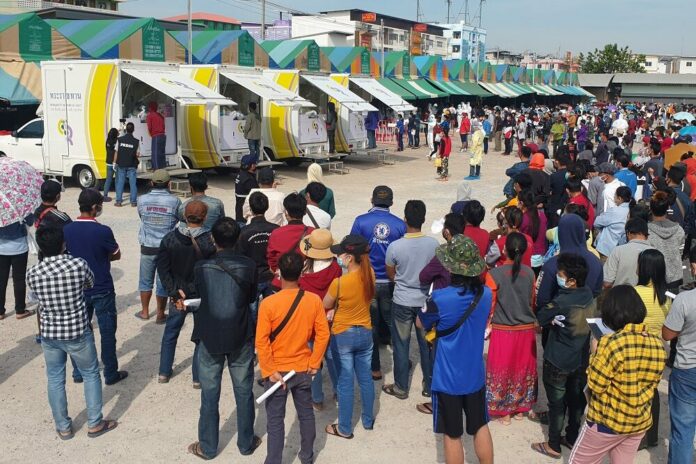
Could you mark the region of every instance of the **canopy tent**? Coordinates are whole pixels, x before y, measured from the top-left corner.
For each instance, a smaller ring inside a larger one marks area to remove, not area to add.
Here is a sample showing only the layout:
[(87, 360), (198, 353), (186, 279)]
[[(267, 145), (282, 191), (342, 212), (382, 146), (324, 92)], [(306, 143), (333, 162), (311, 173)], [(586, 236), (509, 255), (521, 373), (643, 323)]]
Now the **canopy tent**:
[(278, 106), (293, 107), (300, 107), (315, 108), (314, 104), (278, 84), (274, 81), (258, 72), (248, 72), (240, 71), (236, 72), (230, 69), (222, 68), (219, 73), (226, 78), (242, 86), (261, 98)]
[(80, 50), (82, 58), (95, 59), (122, 59), (165, 62), (173, 62), (177, 59), (176, 55), (177, 43), (172, 36), (166, 33), (163, 27), (157, 20), (150, 18), (99, 20), (73, 20), (51, 19), (45, 20), (49, 24)]
[(462, 81), (467, 80), (468, 76), (465, 74), (465, 70), (468, 70), (465, 65), (469, 63), (464, 60), (450, 59), (448, 60), (443, 60), (443, 65), (447, 70), (447, 74), (450, 80), (458, 80)]
[(378, 78), (377, 82), (386, 88), (393, 93), (397, 95), (401, 98), (405, 100), (415, 100), (420, 99), (416, 95), (403, 87), (390, 78)]
[(473, 72), (472, 66), (467, 60), (443, 60), (443, 64), (447, 69), (447, 75), (449, 78), (449, 84), (460, 89), (468, 95), (484, 98), (493, 96), (493, 94), (480, 86), (475, 82), (476, 78), (475, 74)]
[(456, 85), (451, 81), (440, 80), (440, 81), (429, 79), (425, 79), (436, 88), (452, 96), (471, 96), (473, 95), (462, 88)]
[(377, 79), (365, 77), (350, 77), (350, 81), (358, 87), (370, 95), (398, 113), (400, 112), (415, 111), (415, 107), (404, 100), (402, 96), (392, 91), (377, 80)]
[(331, 77), (327, 76), (305, 75), (301, 77), (344, 107), (353, 112), (374, 111), (379, 111), (375, 107), (367, 102)]
[(503, 98), (516, 98), (520, 96), (518, 92), (502, 83), (497, 83), (483, 82), (479, 81), (479, 85), (494, 95)]
[(0, 105), (38, 105), (41, 100), (42, 91), (41, 84), (41, 74), (40, 65), (36, 63), (17, 61), (10, 62), (0, 62)]
[(261, 42), (261, 46), (268, 54), (270, 59), (269, 68), (273, 69), (296, 70), (314, 72), (330, 72), (331, 66), (329, 59), (321, 50), (314, 40), (266, 40)]
[(374, 52), (373, 56), (380, 66), (384, 65), (381, 75), (387, 77), (409, 78), (412, 76), (417, 76), (418, 72), (408, 52), (404, 51), (395, 51), (391, 52), (386, 52), (383, 56), (381, 52)]
[[(226, 64), (249, 67), (263, 67), (268, 68), (270, 63), (268, 53), (253, 38), (246, 30), (219, 31), (206, 30), (204, 31), (193, 31), (192, 36), (192, 58), (193, 64)], [(167, 31), (177, 43), (176, 59), (180, 62), (188, 62), (188, 48), (189, 36), (188, 31)]]
[(573, 87), (573, 89), (579, 92), (580, 96), (584, 96), (590, 98), (596, 98), (593, 94), (587, 91), (580, 86), (579, 77), (577, 73), (567, 73), (566, 81), (569, 86)]
[(484, 98), (493, 96), (493, 94), (474, 82), (451, 81), (451, 83), (455, 85), (468, 93), (473, 96)]
[(427, 78), (434, 81), (444, 81), (449, 80), (448, 68), (444, 64), (441, 56), (417, 56), (412, 58), (412, 60), (417, 69), (418, 77)]
[(321, 51), (327, 56), (331, 64), (331, 72), (338, 73), (344, 73), (353, 75), (374, 76), (379, 76), (379, 64), (367, 48), (363, 47), (321, 47)]
[(406, 79), (392, 78), (393, 81), (414, 95), (409, 99), (426, 99), (447, 98), (449, 94), (436, 88), (425, 79)]
[(80, 51), (63, 36), (52, 28), (49, 24), (34, 13), (27, 13), (15, 15), (0, 15), (0, 61), (14, 61), (37, 62), (44, 60), (80, 58)]
[(492, 65), (488, 62), (482, 62), (478, 63), (470, 63), (470, 69), (471, 75), (475, 78), (470, 80), (474, 80), (480, 84), (480, 83), (484, 82), (489, 83), (493, 83), (497, 82), (496, 76), (496, 72)]

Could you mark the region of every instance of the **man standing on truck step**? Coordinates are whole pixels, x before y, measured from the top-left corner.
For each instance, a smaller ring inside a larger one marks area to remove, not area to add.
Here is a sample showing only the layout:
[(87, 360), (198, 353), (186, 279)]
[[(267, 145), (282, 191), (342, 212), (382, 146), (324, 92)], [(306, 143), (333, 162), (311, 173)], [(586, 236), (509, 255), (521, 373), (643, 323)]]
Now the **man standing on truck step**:
[(250, 102), (248, 106), (248, 112), (246, 121), (243, 129), (244, 137), (247, 139), (250, 152), (249, 154), (253, 157), (254, 165), (258, 162), (260, 154), (261, 125), (261, 121), (257, 111), (257, 104), (254, 102)]
[(133, 136), (134, 130), (134, 124), (129, 122), (126, 126), (126, 134), (118, 138), (117, 150), (114, 159), (114, 163), (116, 170), (116, 201), (114, 206), (121, 207), (126, 178), (128, 177), (130, 194), (130, 202), (132, 207), (137, 207), (137, 186), (136, 181), (137, 167), (139, 163), (139, 140)]
[(166, 143), (165, 124), (165, 119), (163, 115), (158, 112), (158, 104), (152, 100), (149, 104), (146, 120), (148, 131), (151, 138), (151, 167), (153, 171), (160, 169), (165, 169), (167, 166), (165, 154)]

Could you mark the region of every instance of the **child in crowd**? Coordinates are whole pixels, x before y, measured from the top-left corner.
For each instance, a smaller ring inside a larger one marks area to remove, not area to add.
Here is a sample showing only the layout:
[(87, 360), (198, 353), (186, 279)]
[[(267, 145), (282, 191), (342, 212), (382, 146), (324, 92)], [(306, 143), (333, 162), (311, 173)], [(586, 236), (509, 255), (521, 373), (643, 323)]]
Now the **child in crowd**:
[(449, 129), (444, 129), (442, 133), (442, 137), (440, 141), (439, 148), (439, 156), (441, 159), (441, 165), (438, 169), (439, 179), (441, 181), (448, 181), (449, 174), (448, 167), (449, 159), (451, 152), (452, 145), (451, 143), (451, 139), (449, 136)]

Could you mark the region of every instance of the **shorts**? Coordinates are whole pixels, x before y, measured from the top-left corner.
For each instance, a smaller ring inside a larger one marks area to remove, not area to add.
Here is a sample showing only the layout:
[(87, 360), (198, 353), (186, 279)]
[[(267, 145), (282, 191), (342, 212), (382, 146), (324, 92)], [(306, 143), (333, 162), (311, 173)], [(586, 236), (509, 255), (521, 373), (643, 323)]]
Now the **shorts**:
[[(141, 254), (140, 261), (139, 275), (138, 292), (151, 292), (154, 286), (157, 267), (157, 255), (145, 255)], [(157, 276), (157, 283), (156, 296), (161, 297), (167, 297), (168, 295), (158, 275)]]
[(468, 138), (468, 134), (460, 134), (460, 139), (462, 143), (466, 143)]
[(472, 436), (476, 434), (480, 428), (486, 425), (489, 421), (485, 387), (475, 393), (464, 395), (450, 395), (443, 393), (433, 391), (433, 405), (434, 425), (435, 433), (443, 433), (449, 437), (456, 438), (461, 437), (464, 431), (463, 427), (464, 415), (466, 418), (466, 430), (467, 434)]

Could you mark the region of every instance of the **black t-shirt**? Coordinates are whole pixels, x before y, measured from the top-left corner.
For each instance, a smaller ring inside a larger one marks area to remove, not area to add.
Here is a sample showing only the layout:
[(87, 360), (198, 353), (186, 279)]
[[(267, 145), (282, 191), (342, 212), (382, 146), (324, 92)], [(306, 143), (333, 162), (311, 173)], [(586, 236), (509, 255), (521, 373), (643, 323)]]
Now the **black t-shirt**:
[(114, 154), (115, 154), (116, 146), (117, 139), (107, 139), (106, 142), (106, 164), (113, 164)]
[(242, 170), (239, 173), (235, 181), (236, 206), (235, 211), (237, 221), (244, 221), (243, 212), (243, 206), (247, 197), (252, 189), (258, 188), (258, 184), (255, 175), (247, 171)]
[(118, 152), (117, 165), (121, 168), (133, 168), (137, 167), (137, 155), (140, 141), (131, 134), (127, 134), (118, 138)]
[(70, 218), (66, 213), (59, 211), (56, 207), (42, 204), (36, 209), (34, 214), (36, 219), (34, 224), (37, 230), (44, 227), (56, 227), (61, 229), (66, 225), (72, 222)]

